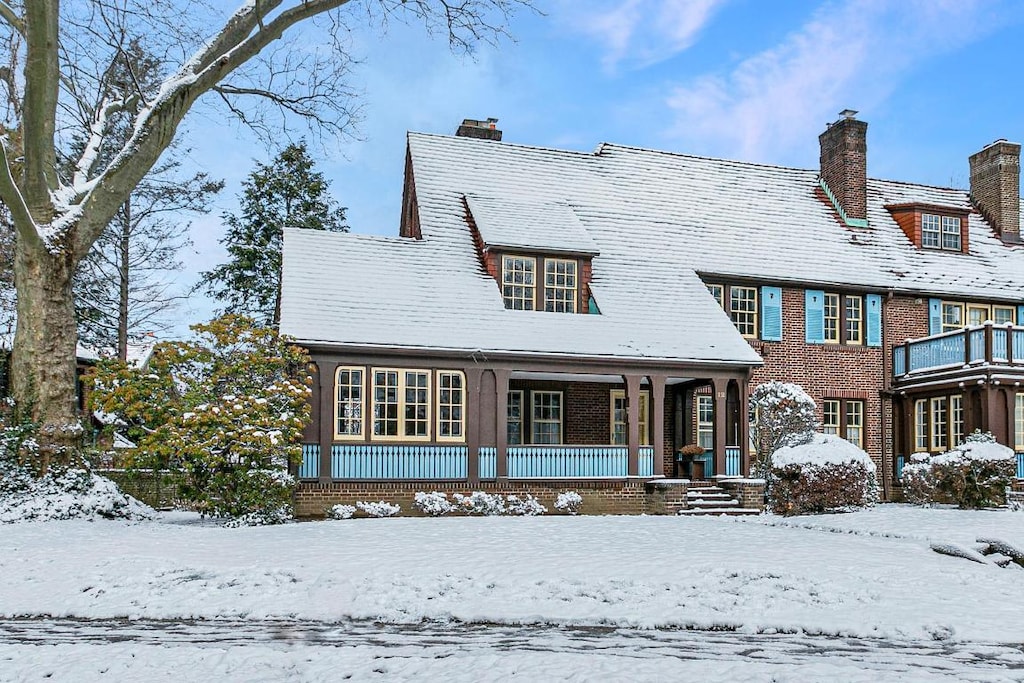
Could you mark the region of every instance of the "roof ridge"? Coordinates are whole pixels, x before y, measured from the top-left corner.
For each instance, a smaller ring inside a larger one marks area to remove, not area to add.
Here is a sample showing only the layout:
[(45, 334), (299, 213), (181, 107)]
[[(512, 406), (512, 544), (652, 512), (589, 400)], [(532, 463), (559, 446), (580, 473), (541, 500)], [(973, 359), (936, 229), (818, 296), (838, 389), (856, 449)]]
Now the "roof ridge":
[(340, 231), (318, 230), (306, 228), (294, 227), (285, 227), (284, 232), (289, 233), (308, 234), (312, 237), (322, 237), (329, 236), (344, 239), (353, 239), (367, 241), (374, 241), (387, 243), (406, 244), (414, 244), (425, 243), (426, 240), (400, 236), (401, 235), (383, 235), (379, 234), (350, 231)]
[[(585, 157), (593, 157), (596, 153), (579, 150), (574, 150), (521, 143), (502, 141), (498, 145), (505, 147), (511, 147), (548, 152), (554, 152), (567, 155)], [(407, 131), (407, 138), (414, 136), (421, 137), (444, 139), (452, 141), (457, 141), (461, 144), (495, 144), (496, 141), (438, 133), (431, 133), (415, 131)]]

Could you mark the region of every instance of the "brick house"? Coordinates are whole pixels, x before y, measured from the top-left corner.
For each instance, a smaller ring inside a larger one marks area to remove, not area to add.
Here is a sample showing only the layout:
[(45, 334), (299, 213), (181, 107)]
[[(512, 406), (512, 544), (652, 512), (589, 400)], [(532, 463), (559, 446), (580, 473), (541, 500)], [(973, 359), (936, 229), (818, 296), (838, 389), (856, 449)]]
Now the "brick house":
[[(375, 491), (406, 497), (422, 489), (532, 491), (548, 486), (594, 487), (610, 498), (638, 496), (643, 482), (667, 476), (734, 477), (748, 471), (748, 392), (769, 378), (799, 383), (817, 401), (823, 428), (858, 443), (874, 457), (887, 495), (898, 485), (902, 463), (916, 450), (946, 450), (975, 428), (990, 429), (1000, 441), (1024, 451), (1024, 371), (1024, 265), (1019, 233), (1019, 145), (998, 141), (971, 157), (971, 192), (867, 178), (866, 124), (847, 111), (821, 134), (820, 169), (795, 169), (601, 144), (592, 154), (502, 143), (493, 122), (466, 121), (454, 137), (409, 133), (399, 236), (393, 238), (290, 230), (285, 233), (281, 330), (309, 348), (317, 367), (312, 422), (306, 430), (300, 499), (320, 503)], [(699, 444), (708, 454), (680, 472), (674, 453), (685, 444)]]

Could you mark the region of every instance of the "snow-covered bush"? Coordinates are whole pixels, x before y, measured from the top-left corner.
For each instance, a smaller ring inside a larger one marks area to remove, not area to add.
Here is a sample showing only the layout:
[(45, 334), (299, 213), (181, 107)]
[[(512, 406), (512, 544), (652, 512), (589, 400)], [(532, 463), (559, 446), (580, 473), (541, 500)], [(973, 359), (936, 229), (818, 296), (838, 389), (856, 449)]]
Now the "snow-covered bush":
[(0, 465), (0, 523), (72, 519), (148, 519), (154, 515), (154, 511), (136, 499), (121, 492), (115, 483), (82, 468), (52, 469), (42, 477), (36, 477), (26, 468), (8, 463)]
[(325, 512), (326, 518), (337, 520), (346, 520), (352, 518), (356, 510), (354, 506), (342, 504), (337, 504), (328, 508)]
[(224, 527), (235, 528), (251, 526), (264, 526), (269, 525), (282, 524), (292, 519), (293, 513), (291, 506), (281, 506), (275, 509), (263, 509), (235, 517), (230, 518), (224, 523)]
[(388, 503), (384, 501), (374, 502), (369, 502), (357, 501), (356, 507), (370, 517), (379, 518), (392, 517), (398, 515), (401, 510), (400, 505)]
[(296, 482), (286, 471), (301, 458), (301, 434), (309, 415), (309, 356), (272, 330), (256, 327), (251, 319), (231, 315), (194, 327), (194, 341), (157, 344), (145, 370), (114, 361), (100, 361), (91, 377), (90, 409), (113, 416), (137, 447), (133, 452), (134, 468), (177, 469), (184, 475), (180, 496), (204, 515), (272, 521), (281, 519), (281, 510), (289, 506)]
[(1006, 490), (1015, 475), (1015, 455), (1013, 450), (986, 438), (984, 434), (971, 436), (961, 445), (945, 453), (924, 459), (919, 463), (921, 472), (915, 472), (914, 476), (928, 482), (933, 489), (930, 501), (915, 500), (915, 502), (951, 502), (964, 509), (977, 509), (1006, 504)]
[(770, 475), (773, 481), (769, 491), (769, 505), (776, 514), (791, 515), (841, 510), (872, 505), (878, 500), (878, 490), (875, 475), (876, 467), (866, 452), (836, 435), (816, 434), (809, 443), (783, 447), (771, 455), (772, 467)]
[(449, 500), (446, 493), (434, 491), (429, 493), (425, 492), (416, 492), (413, 507), (420, 512), (429, 516), (442, 516), (451, 512), (456, 508)]
[(467, 496), (457, 493), (453, 495), (456, 508), (466, 514), (489, 516), (501, 515), (506, 512), (505, 501), (500, 495), (493, 495), (480, 491), (476, 491)]
[(925, 452), (912, 454), (910, 463), (904, 466), (901, 476), (903, 495), (907, 502), (920, 505), (926, 505), (937, 502), (937, 495), (935, 481), (930, 463), (931, 455)]
[(507, 496), (506, 503), (507, 514), (519, 516), (533, 516), (547, 514), (547, 508), (543, 505), (533, 496), (529, 494), (522, 498), (514, 495)]
[(578, 514), (582, 506), (583, 502), (582, 496), (574, 491), (567, 491), (559, 494), (556, 499), (554, 507), (563, 512), (572, 515)]
[(766, 479), (772, 464), (769, 456), (780, 448), (808, 443), (812, 440), (817, 424), (815, 401), (797, 384), (772, 381), (759, 385), (752, 393), (750, 399), (750, 427), (751, 437), (756, 447), (756, 455), (753, 475)]

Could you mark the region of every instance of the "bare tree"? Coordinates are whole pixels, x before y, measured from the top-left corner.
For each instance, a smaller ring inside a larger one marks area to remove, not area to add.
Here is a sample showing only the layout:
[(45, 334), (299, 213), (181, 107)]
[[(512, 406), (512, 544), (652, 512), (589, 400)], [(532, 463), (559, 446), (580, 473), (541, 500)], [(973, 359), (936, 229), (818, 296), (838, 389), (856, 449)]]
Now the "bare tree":
[[(453, 47), (468, 49), (480, 40), (492, 40), (502, 33), (510, 12), (529, 0), (247, 0), (227, 17), (202, 0), (65, 0), (0, 0), (0, 40), (8, 59), (0, 74), (7, 107), (0, 147), (0, 199), (8, 207), (16, 236), (14, 268), (17, 297), (17, 322), (11, 368), (13, 396), (41, 428), (38, 471), (45, 471), (52, 461), (65, 462), (75, 454), (79, 430), (75, 408), (75, 356), (76, 324), (72, 284), (75, 270), (125, 201), (170, 145), (181, 122), (201, 97), (216, 96), (251, 127), (267, 129), (274, 114), (301, 117), (331, 134), (345, 129), (350, 121), (345, 44), (346, 21), (418, 20), (430, 31), (444, 31)], [(134, 40), (142, 40), (163, 63), (180, 65), (151, 91), (130, 76), (112, 88), (102, 76)], [(112, 120), (126, 110), (131, 112), (130, 136), (122, 143), (112, 144)], [(297, 25), (315, 24), (326, 44), (295, 45)], [(86, 132), (80, 153), (70, 154), (75, 133)], [(72, 157), (70, 174), (61, 173), (64, 156)]]

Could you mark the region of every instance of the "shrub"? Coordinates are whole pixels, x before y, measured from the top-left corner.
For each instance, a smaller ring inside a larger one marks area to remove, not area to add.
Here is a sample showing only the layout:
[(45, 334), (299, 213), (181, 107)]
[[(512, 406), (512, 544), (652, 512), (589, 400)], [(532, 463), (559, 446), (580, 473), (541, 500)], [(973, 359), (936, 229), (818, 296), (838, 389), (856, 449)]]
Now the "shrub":
[(456, 508), (465, 513), (471, 515), (495, 516), (504, 514), (506, 510), (504, 500), (501, 496), (488, 494), (487, 492), (476, 491), (467, 496), (457, 493), (453, 495)]
[(379, 518), (392, 517), (398, 515), (401, 510), (400, 506), (395, 504), (391, 504), (384, 501), (374, 502), (364, 502), (360, 501), (356, 503), (356, 507), (370, 517)]
[(875, 465), (863, 450), (836, 435), (816, 434), (810, 443), (781, 448), (772, 454), (771, 486), (769, 496), (769, 505), (776, 514), (793, 515), (842, 510), (870, 505), (877, 501), (877, 485), (875, 477)]
[(904, 466), (901, 477), (904, 497), (910, 503), (921, 505), (926, 505), (937, 501), (937, 492), (930, 462), (931, 455), (927, 453), (916, 453), (911, 456), (911, 463)]
[(576, 491), (566, 491), (558, 495), (554, 505), (555, 508), (565, 513), (572, 515), (577, 515), (583, 504), (583, 499)]
[(547, 508), (540, 503), (533, 495), (527, 495), (524, 499), (514, 495), (508, 495), (506, 502), (506, 507), (508, 514), (519, 516), (532, 516), (547, 514)]
[(416, 492), (413, 507), (422, 513), (431, 516), (442, 516), (453, 511), (456, 507), (448, 500), (447, 493), (434, 491), (430, 493), (422, 492)]
[(772, 466), (770, 455), (781, 448), (808, 443), (813, 439), (817, 423), (815, 402), (799, 385), (774, 381), (759, 385), (752, 393), (750, 399), (750, 430), (752, 440), (756, 447), (756, 457), (753, 469), (753, 475), (766, 479), (769, 490), (771, 483), (768, 473)]
[(946, 453), (932, 457), (928, 462), (937, 494), (948, 496), (959, 508), (976, 509), (1006, 504), (1006, 491), (1015, 475), (1015, 455), (1013, 450), (992, 441), (968, 441)]
[(337, 520), (346, 520), (352, 518), (356, 510), (355, 506), (340, 504), (336, 504), (327, 509), (325, 513), (327, 518)]

